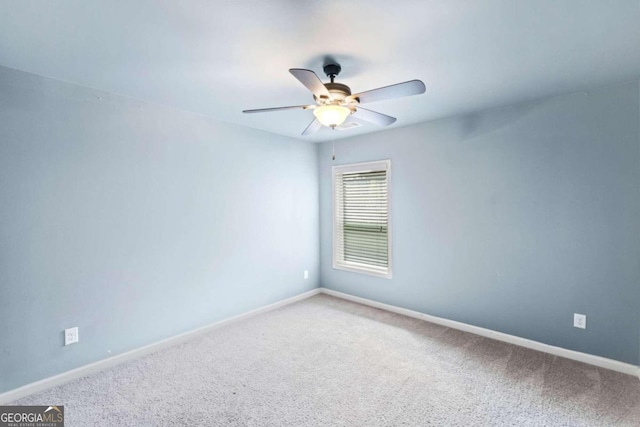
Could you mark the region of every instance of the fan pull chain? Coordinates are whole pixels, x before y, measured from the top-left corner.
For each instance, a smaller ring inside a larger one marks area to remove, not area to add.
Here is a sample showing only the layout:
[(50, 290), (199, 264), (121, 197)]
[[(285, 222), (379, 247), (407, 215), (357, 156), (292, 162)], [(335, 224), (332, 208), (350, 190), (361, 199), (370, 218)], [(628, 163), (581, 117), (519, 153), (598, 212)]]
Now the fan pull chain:
[(336, 161), (335, 160), (336, 157), (335, 152), (335, 139), (333, 139), (332, 142), (332, 160)]

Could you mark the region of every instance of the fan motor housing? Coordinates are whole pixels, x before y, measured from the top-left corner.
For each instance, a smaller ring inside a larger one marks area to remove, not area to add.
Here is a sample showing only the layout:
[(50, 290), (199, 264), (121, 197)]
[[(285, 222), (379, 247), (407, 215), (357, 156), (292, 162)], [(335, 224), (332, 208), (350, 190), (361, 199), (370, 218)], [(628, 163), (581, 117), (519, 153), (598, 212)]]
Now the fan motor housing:
[(327, 89), (331, 94), (334, 100), (341, 101), (347, 97), (351, 95), (351, 91), (349, 87), (343, 84), (333, 82), (335, 83), (326, 83), (324, 84)]

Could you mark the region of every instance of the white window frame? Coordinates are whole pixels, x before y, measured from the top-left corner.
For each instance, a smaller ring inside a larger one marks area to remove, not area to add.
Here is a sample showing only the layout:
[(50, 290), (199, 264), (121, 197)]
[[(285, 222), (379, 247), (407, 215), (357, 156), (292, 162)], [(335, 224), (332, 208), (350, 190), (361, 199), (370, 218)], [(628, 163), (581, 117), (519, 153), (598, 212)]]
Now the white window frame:
[[(333, 269), (343, 270), (391, 279), (392, 277), (392, 236), (391, 203), (391, 159), (343, 165), (337, 165), (332, 167), (332, 206), (333, 228), (332, 232), (333, 264)], [(366, 268), (357, 263), (346, 261), (337, 260), (337, 226), (336, 187), (336, 173), (377, 171), (386, 169), (387, 190), (387, 271), (375, 271), (373, 267)]]

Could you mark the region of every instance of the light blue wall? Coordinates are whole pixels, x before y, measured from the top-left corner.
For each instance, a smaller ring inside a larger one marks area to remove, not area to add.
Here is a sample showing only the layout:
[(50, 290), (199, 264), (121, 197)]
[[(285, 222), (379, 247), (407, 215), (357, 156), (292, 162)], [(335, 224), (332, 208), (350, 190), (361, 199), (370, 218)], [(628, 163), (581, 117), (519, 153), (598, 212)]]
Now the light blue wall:
[[(207, 117), (113, 95), (0, 67), (0, 392), (113, 355), (312, 289), (320, 285), (376, 300), (556, 345), (637, 364), (640, 359), (640, 84), (636, 82), (528, 104), (338, 141), (336, 162), (331, 161), (331, 144), (318, 146), (215, 121)], [(394, 279), (381, 279), (331, 269), (330, 165), (392, 158)], [(79, 325), (81, 343), (62, 347), (62, 329)], [(571, 327), (573, 311), (588, 314), (588, 330)], [(311, 280), (303, 281), (302, 270), (310, 269)]]
[[(206, 117), (68, 84), (0, 67), (0, 392), (5, 391), (94, 361), (133, 349), (318, 287), (318, 185), (316, 148), (313, 144), (217, 122)], [(80, 327), (80, 343), (63, 348), (63, 328)], [(310, 280), (303, 280), (303, 270), (310, 269)]]
[[(319, 149), (321, 226), (321, 284), (328, 288), (566, 348), (635, 364), (639, 362), (640, 310), (640, 114), (638, 81), (472, 115), (377, 133), (336, 142), (337, 161), (331, 161), (331, 144), (325, 144)], [(386, 159), (392, 160), (393, 280), (384, 279), (331, 269), (331, 165)], [(581, 330), (572, 326), (573, 312), (587, 314), (587, 330)], [(370, 108), (384, 112), (383, 102)]]

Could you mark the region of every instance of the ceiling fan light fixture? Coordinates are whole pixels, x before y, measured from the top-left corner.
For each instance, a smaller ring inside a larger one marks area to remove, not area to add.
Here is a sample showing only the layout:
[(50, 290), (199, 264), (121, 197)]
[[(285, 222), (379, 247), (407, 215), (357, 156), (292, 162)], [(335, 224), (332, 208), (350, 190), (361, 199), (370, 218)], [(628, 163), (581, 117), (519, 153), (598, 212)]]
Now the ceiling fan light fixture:
[(321, 124), (325, 126), (333, 128), (342, 124), (347, 118), (351, 114), (351, 110), (347, 107), (339, 105), (323, 105), (325, 106), (320, 106), (314, 109), (313, 113)]

